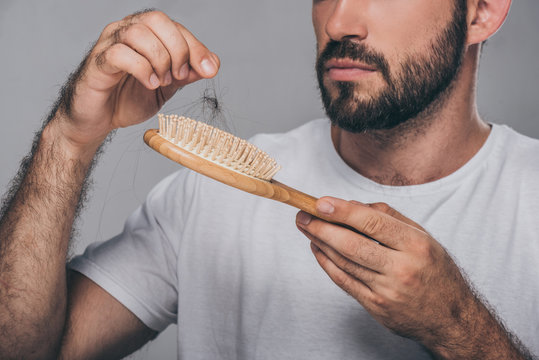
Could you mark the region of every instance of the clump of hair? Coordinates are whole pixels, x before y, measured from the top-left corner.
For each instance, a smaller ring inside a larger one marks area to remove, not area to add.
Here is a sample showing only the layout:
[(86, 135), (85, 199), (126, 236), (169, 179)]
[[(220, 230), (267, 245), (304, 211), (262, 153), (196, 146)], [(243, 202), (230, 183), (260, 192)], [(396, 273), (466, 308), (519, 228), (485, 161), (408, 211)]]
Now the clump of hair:
[(214, 79), (202, 81), (205, 85), (197, 99), (189, 103), (182, 106), (172, 107), (168, 106), (163, 111), (170, 112), (180, 113), (185, 116), (203, 122), (231, 133), (233, 133), (230, 125), (226, 107), (223, 101), (223, 91), (216, 84), (216, 80)]

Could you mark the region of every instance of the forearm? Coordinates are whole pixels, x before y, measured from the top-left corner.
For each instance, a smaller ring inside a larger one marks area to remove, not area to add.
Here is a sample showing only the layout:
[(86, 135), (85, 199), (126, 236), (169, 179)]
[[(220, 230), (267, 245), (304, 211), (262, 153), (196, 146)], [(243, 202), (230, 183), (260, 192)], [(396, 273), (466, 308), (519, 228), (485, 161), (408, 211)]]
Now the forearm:
[(66, 278), (65, 265), (73, 224), (78, 208), (86, 177), (96, 151), (96, 146), (80, 149), (69, 144), (61, 135), (62, 113), (57, 113), (56, 117), (45, 127), (28, 158), (23, 162), (20, 172), (5, 202), (0, 223), (0, 306), (0, 358), (50, 358), (58, 348), (64, 326), (66, 303)]
[(445, 359), (483, 359), (494, 360), (499, 359), (530, 360), (535, 359), (523, 345), (517, 337), (507, 330), (501, 321), (478, 299), (474, 297), (467, 306), (467, 310), (454, 313), (454, 323), (441, 329), (437, 335), (438, 341), (434, 340), (426, 344), (436, 358)]

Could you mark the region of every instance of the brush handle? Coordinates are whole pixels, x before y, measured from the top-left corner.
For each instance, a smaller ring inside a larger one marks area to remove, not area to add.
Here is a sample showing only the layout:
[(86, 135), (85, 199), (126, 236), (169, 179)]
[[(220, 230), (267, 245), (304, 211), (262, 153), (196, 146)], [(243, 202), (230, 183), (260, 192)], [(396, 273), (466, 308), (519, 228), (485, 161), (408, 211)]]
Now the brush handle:
[(151, 129), (146, 131), (144, 137), (144, 141), (152, 148), (166, 157), (201, 174), (228, 185), (253, 194), (285, 203), (323, 219), (325, 218), (316, 212), (315, 204), (318, 199), (274, 180), (269, 181), (263, 180), (232, 170), (190, 152), (170, 142), (159, 135), (157, 130)]
[(268, 196), (262, 195), (268, 198), (282, 202), (309, 213), (317, 217), (323, 218), (318, 213), (315, 206), (318, 199), (310, 195), (304, 193), (298, 190), (272, 179), (270, 182), (273, 188), (273, 190)]

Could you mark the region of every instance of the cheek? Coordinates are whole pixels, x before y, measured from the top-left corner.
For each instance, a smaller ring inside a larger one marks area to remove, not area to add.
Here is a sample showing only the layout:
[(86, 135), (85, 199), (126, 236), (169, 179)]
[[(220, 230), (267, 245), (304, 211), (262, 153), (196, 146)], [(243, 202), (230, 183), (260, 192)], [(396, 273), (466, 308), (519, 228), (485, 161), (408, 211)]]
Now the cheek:
[(432, 43), (439, 32), (452, 19), (453, 9), (453, 1), (441, 0), (419, 0), (393, 1), (386, 1), (374, 2), (369, 9), (371, 22), (369, 28), (369, 40), (373, 47), (377, 48), (389, 57), (394, 57), (404, 53), (412, 53), (423, 50)]
[(313, 0), (312, 17), (312, 22), (316, 39), (318, 46), (318, 53), (320, 53), (320, 50), (324, 48), (325, 44), (328, 42), (329, 38), (326, 32), (326, 26), (330, 12), (328, 1)]

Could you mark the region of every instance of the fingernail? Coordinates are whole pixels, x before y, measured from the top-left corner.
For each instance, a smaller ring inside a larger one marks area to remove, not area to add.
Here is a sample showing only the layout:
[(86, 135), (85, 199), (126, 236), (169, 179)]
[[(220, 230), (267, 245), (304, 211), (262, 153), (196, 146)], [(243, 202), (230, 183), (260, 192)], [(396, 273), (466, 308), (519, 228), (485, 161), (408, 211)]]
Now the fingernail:
[(170, 85), (172, 82), (172, 75), (170, 71), (170, 70), (165, 74), (164, 83), (166, 85)]
[(216, 66), (212, 60), (205, 58), (201, 63), (201, 68), (205, 75), (210, 76), (214, 74)]
[(317, 211), (321, 212), (319, 213), (331, 214), (333, 213), (335, 209), (333, 205), (329, 201), (323, 200), (319, 200), (317, 203)]
[(304, 212), (300, 212), (297, 217), (297, 221), (301, 224), (303, 225), (307, 225), (311, 222), (312, 218), (313, 217), (309, 214)]
[(152, 73), (151, 77), (150, 75), (150, 83), (152, 86), (152, 87), (156, 88), (160, 86), (160, 82), (156, 74), (155, 73)]
[(189, 73), (189, 65), (190, 64), (186, 63), (180, 68), (179, 73), (179, 80), (183, 80), (187, 78)]

